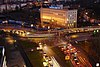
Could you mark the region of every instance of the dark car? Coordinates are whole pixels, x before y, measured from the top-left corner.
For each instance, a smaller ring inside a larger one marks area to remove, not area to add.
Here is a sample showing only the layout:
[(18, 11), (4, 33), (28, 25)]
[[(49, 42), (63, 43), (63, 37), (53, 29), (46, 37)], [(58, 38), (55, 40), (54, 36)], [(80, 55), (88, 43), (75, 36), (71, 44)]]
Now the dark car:
[(80, 64), (78, 60), (75, 60), (75, 62), (78, 66)]

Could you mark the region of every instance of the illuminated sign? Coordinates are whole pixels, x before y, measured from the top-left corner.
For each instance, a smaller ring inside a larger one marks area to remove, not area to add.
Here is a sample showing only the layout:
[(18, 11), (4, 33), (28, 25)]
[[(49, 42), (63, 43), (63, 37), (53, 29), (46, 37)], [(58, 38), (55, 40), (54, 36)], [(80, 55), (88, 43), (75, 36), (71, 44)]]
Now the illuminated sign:
[(50, 6), (49, 8), (57, 9), (61, 9), (61, 7), (55, 6)]

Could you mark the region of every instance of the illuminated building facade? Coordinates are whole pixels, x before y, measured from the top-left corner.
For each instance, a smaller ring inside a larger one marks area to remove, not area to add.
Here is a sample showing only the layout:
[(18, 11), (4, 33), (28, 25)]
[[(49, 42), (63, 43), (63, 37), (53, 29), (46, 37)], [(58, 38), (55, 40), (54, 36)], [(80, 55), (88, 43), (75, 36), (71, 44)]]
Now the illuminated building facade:
[(53, 28), (58, 27), (68, 28), (72, 28), (77, 27), (77, 10), (71, 10), (57, 9), (45, 8), (41, 8), (40, 13), (41, 11), (41, 24), (44, 28), (45, 27), (49, 26)]
[(13, 3), (24, 2), (31, 1), (35, 1), (33, 0), (0, 0), (0, 4), (9, 3)]

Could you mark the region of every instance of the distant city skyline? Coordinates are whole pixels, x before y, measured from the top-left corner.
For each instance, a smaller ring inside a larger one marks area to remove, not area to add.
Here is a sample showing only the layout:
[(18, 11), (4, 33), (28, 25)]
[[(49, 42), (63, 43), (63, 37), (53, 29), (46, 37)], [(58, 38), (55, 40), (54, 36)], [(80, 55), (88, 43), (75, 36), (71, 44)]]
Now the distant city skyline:
[(22, 2), (31, 1), (35, 1), (33, 2), (38, 1), (42, 1), (40, 2), (46, 1), (50, 2), (57, 1), (66, 1), (64, 2), (71, 1), (76, 1), (84, 3), (84, 2), (89, 3), (96, 3), (100, 2), (100, 0), (0, 0), (0, 4), (2, 4), (8, 2), (8, 3), (11, 2), (16, 2), (21, 1)]

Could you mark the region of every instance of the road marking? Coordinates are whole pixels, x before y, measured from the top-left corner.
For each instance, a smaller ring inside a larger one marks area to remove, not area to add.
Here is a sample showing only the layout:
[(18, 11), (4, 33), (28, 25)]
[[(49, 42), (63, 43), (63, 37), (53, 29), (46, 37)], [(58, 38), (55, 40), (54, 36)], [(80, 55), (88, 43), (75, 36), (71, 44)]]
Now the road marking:
[(53, 56), (51, 56), (52, 61), (53, 63), (53, 67), (61, 67), (59, 64)]

